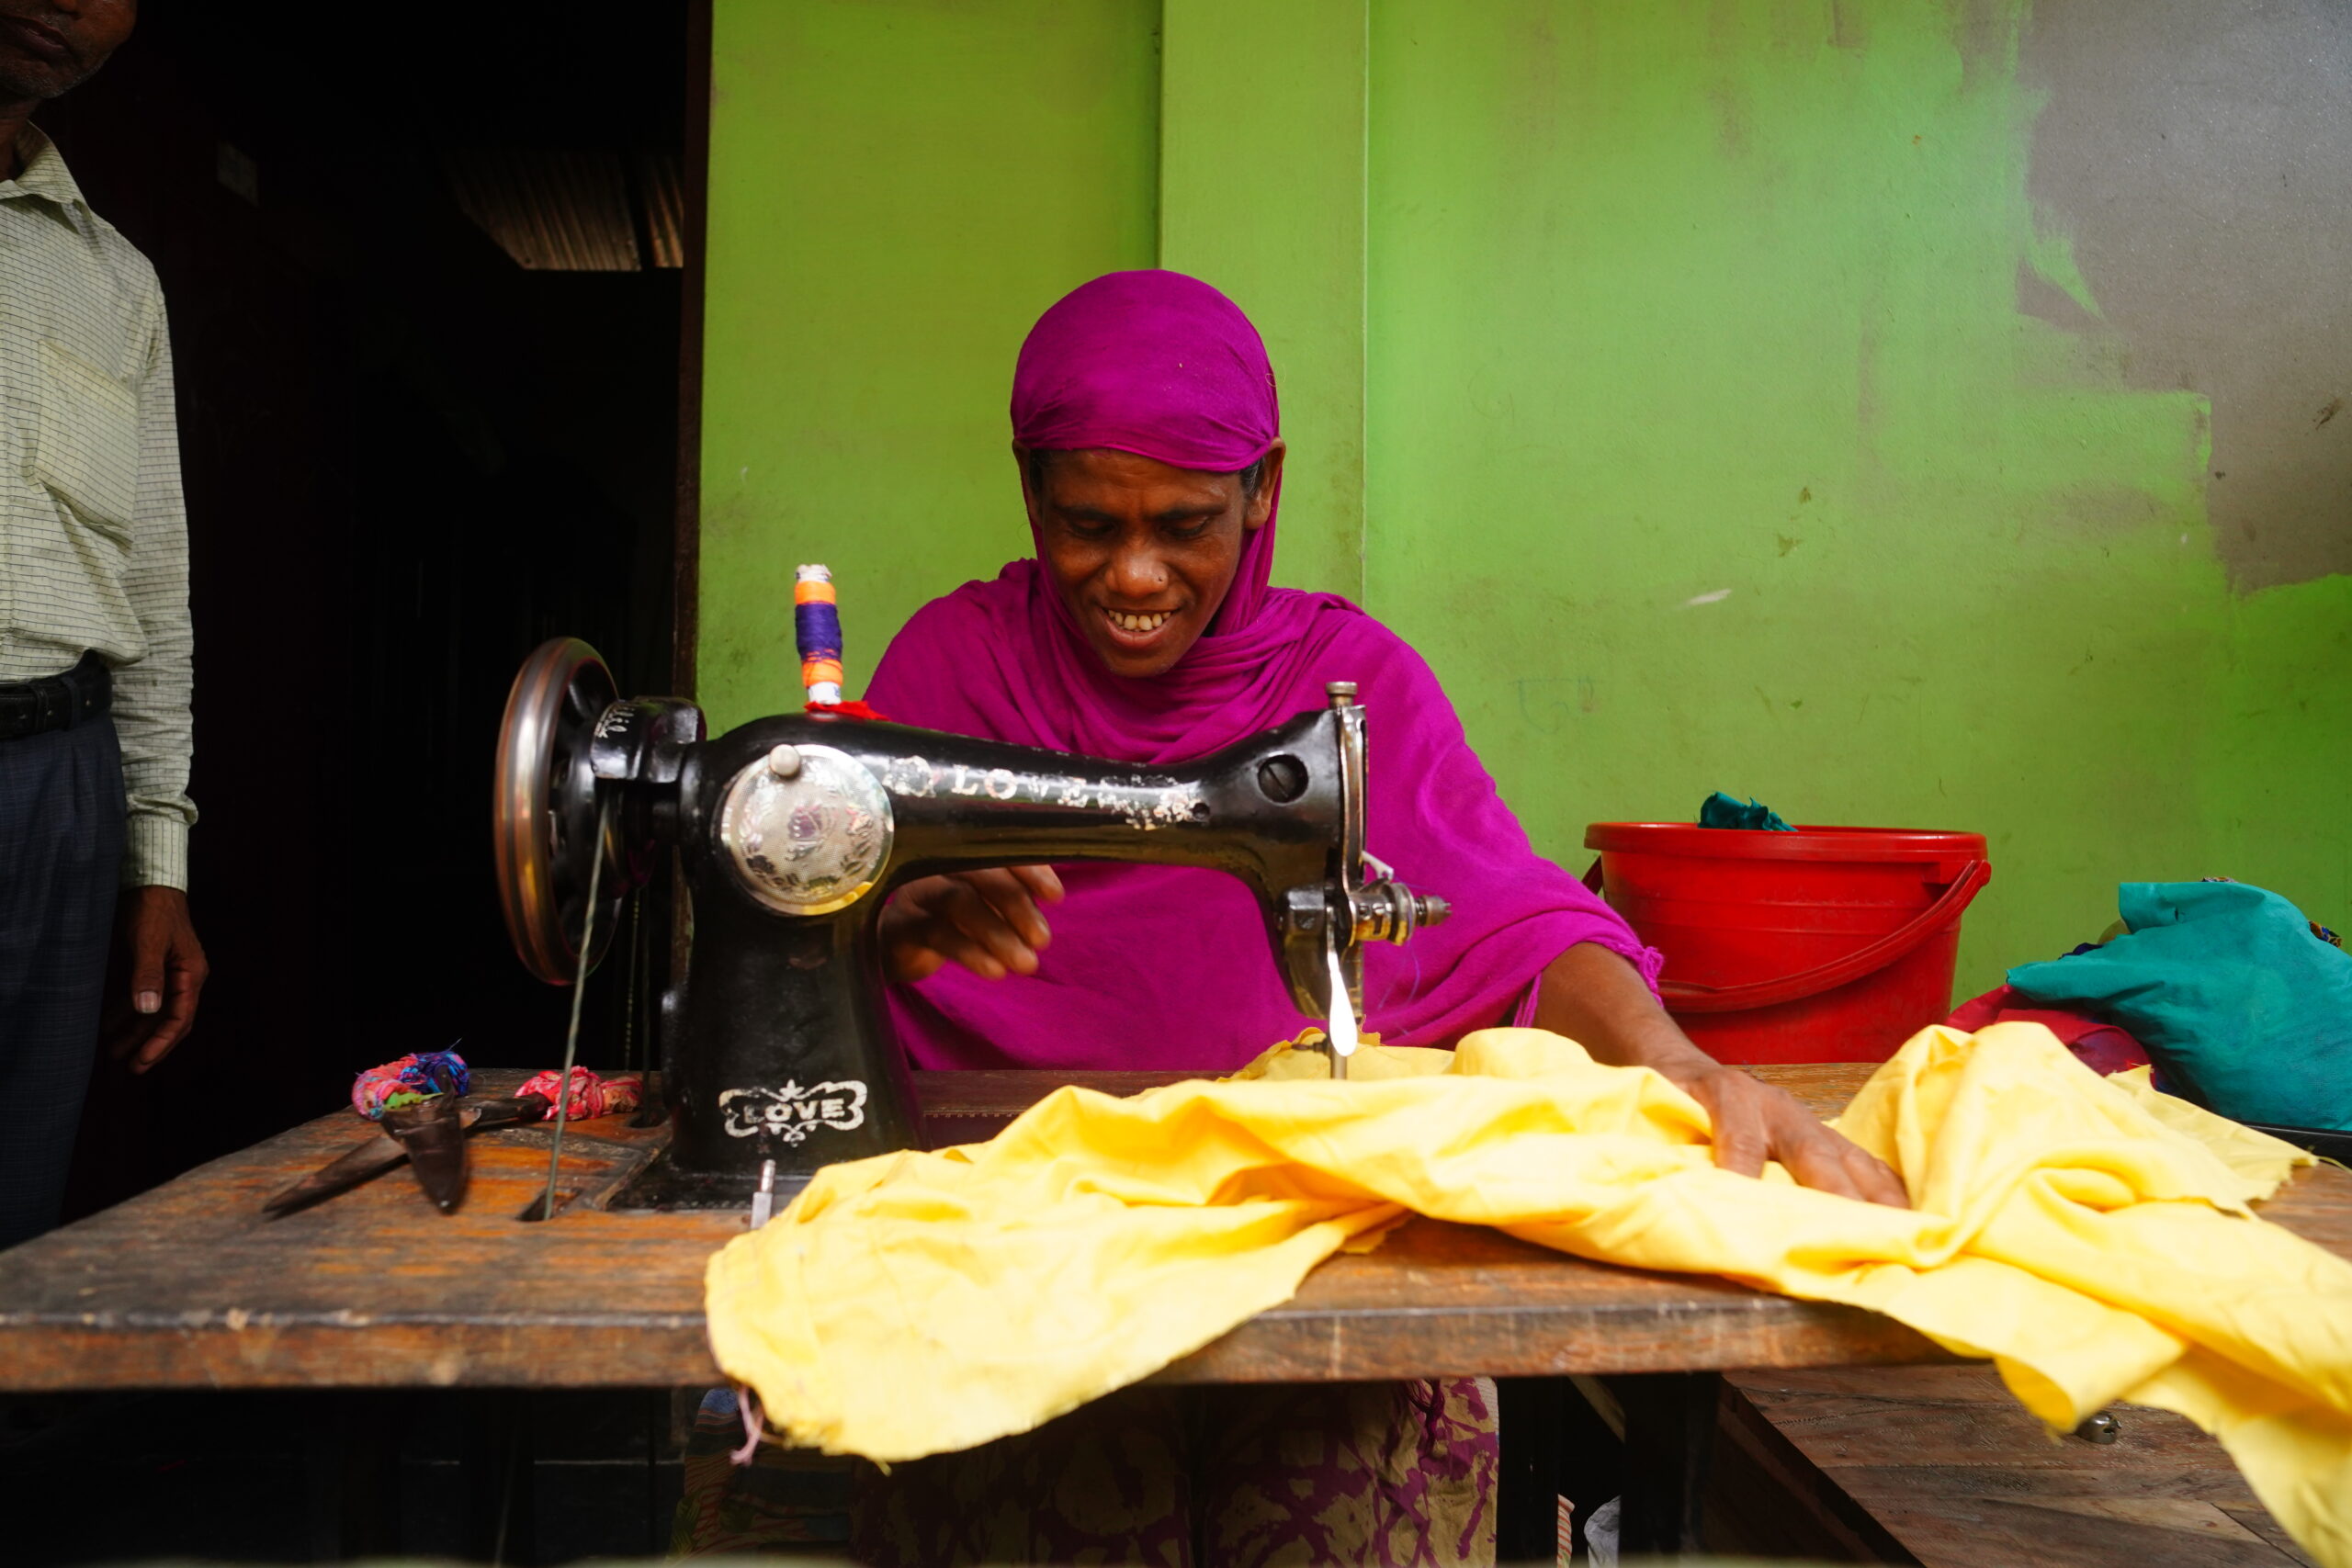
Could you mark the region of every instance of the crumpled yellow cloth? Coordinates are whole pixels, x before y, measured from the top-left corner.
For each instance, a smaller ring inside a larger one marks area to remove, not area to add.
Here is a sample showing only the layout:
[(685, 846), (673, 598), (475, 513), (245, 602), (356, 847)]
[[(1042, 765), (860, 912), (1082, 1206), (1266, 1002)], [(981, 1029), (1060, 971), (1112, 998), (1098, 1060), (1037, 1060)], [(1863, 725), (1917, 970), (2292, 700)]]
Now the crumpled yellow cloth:
[(2025, 1406), (2061, 1431), (2119, 1398), (2178, 1411), (2219, 1436), (2271, 1512), (2326, 1568), (2352, 1568), (2352, 1266), (2249, 1212), (2308, 1156), (2125, 1079), (2099, 1079), (2037, 1024), (2003, 1024), (1975, 1034), (1925, 1030), (1870, 1079), (1838, 1124), (1901, 1173), (1917, 1208), (1902, 1212), (1801, 1189), (1775, 1166), (1758, 1181), (1713, 1168), (1704, 1111), (1655, 1072), (1597, 1065), (1574, 1043), (1533, 1030), (1474, 1033), (1448, 1061), (1390, 1058), (1399, 1076), (1317, 1082), (1279, 1061), (1251, 1081), (1183, 1083), (1125, 1100), (1066, 1088), (988, 1144), (829, 1167), (786, 1211), (714, 1256), (706, 1279), (711, 1340), (720, 1367), (758, 1392), (771, 1423), (795, 1442), (890, 1462), (1017, 1433), (1151, 1372), (1291, 1296), (1306, 1271), (1340, 1247), (1368, 1246), (1408, 1212), (1487, 1225), (1588, 1258), (1728, 1276), (1770, 1291), (1876, 1308), (1962, 1354), (1991, 1357)]

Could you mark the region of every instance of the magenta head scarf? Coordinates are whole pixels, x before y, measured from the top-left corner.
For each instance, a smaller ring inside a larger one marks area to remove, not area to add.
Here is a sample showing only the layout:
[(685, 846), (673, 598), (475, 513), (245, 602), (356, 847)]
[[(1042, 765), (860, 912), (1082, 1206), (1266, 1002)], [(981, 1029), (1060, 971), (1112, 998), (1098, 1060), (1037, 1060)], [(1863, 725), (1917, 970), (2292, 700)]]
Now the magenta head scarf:
[[(1235, 581), (1208, 632), (1165, 674), (1146, 680), (1114, 676), (1102, 665), (1036, 559), (1014, 560), (991, 582), (970, 583), (919, 611), (885, 653), (867, 696), (877, 709), (904, 723), (1141, 763), (1188, 761), (1325, 704), (1325, 682), (1354, 680), (1368, 714), (1370, 786), (1366, 846), (1414, 886), (1451, 899), (1455, 916), (1402, 949), (1377, 945), (1366, 954), (1366, 1025), (1395, 1044), (1430, 1042), (1524, 1014), (1542, 968), (1574, 943), (1591, 941), (1630, 958), (1654, 982), (1658, 961), (1595, 896), (1534, 851), (1473, 752), (1434, 675), (1408, 646), (1343, 598), (1270, 587), (1276, 524), (1273, 516), (1246, 542)], [(1080, 863), (1060, 868), (1069, 897), (1046, 912), (1055, 933), (1036, 976), (988, 982), (957, 968), (893, 990), (892, 1013), (915, 1066), (1230, 1069), (1313, 1021), (1295, 1013), (1251, 897), (1238, 881), (1213, 871)], [(1072, 291), (1042, 316), (1021, 349), (1011, 409), (1016, 441), (1032, 449), (1114, 448), (1198, 471), (1235, 472), (1262, 457), (1279, 434), (1279, 400), (1262, 342), (1244, 313), (1214, 288), (1179, 273), (1145, 271), (1107, 275)]]

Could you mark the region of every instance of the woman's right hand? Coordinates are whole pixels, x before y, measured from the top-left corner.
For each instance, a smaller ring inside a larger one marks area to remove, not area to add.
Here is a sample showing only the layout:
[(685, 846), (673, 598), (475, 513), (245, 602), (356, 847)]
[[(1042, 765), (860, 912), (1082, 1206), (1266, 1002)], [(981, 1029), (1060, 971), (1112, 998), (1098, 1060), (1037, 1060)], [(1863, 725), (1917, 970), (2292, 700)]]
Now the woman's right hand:
[(921, 981), (952, 961), (988, 979), (1002, 978), (1008, 973), (1033, 975), (1038, 966), (1038, 953), (1050, 942), (1050, 931), (1037, 903), (1059, 903), (1065, 894), (1050, 866), (1037, 864), (933, 876), (909, 882), (896, 890), (881, 914), (879, 925), (886, 974), (896, 982)]

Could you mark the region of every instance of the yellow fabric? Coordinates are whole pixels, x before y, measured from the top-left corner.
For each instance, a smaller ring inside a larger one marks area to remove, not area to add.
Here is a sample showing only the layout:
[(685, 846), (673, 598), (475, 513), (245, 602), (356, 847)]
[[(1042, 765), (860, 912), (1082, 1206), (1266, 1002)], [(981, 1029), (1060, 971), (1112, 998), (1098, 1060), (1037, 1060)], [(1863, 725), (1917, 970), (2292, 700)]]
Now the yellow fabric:
[(1876, 1308), (1963, 1354), (1991, 1357), (2027, 1408), (2060, 1430), (2119, 1398), (2174, 1409), (2218, 1434), (2278, 1520), (2327, 1568), (2352, 1568), (2352, 1267), (2248, 1212), (2307, 1156), (2131, 1083), (2099, 1079), (2037, 1024), (2004, 1024), (1971, 1035), (1926, 1030), (1871, 1077), (1838, 1125), (1902, 1174), (1917, 1208), (1899, 1212), (1798, 1188), (1775, 1166), (1758, 1181), (1713, 1168), (1704, 1111), (1654, 1072), (1599, 1066), (1573, 1043), (1532, 1030), (1474, 1033), (1442, 1072), (1332, 1083), (1272, 1070), (1257, 1081), (1180, 1084), (1125, 1100), (1066, 1088), (986, 1145), (829, 1167), (781, 1216), (716, 1254), (707, 1275), (712, 1347), (722, 1369), (758, 1390), (771, 1422), (796, 1442), (891, 1461), (1013, 1434), (1140, 1378), (1289, 1297), (1317, 1261), (1413, 1212), (1499, 1229), (1606, 1262), (1732, 1276), (1765, 1290)]

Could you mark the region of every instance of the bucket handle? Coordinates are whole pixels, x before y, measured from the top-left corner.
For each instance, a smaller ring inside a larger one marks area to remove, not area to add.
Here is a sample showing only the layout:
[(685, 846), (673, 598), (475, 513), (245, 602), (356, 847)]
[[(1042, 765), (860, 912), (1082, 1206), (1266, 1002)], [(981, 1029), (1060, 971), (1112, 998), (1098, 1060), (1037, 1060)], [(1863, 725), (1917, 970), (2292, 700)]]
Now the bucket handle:
[(1727, 1012), (1773, 1006), (1807, 998), (1849, 983), (1905, 957), (1932, 935), (1960, 917), (1973, 898), (1991, 879), (1989, 862), (1977, 860), (1967, 863), (1957, 877), (1932, 904), (1903, 926), (1842, 958), (1793, 975), (1734, 987), (1713, 987), (1665, 980), (1659, 987), (1662, 999), (1670, 1011), (1689, 1013)]

